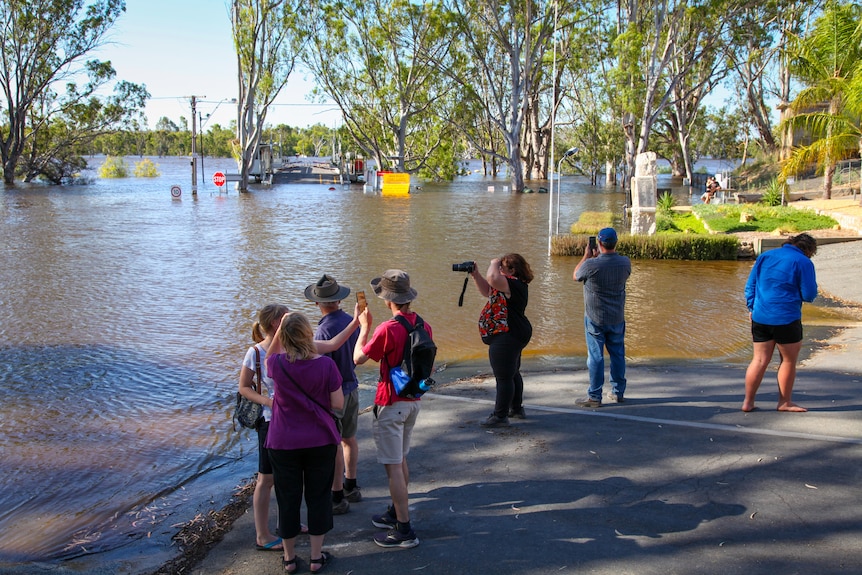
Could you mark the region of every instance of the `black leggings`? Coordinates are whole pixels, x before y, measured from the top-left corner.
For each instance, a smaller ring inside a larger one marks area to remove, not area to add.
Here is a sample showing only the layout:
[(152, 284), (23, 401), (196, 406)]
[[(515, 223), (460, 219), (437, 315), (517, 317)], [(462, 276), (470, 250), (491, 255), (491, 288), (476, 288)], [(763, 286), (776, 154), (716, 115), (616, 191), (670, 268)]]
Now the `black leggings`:
[(489, 344), (489, 359), (496, 381), (496, 397), (494, 415), (501, 418), (508, 417), (510, 409), (517, 410), (522, 409), (523, 395), (523, 380), (520, 372), (521, 360), (521, 355), (524, 345), (509, 338), (496, 338)]
[(331, 490), (334, 473), (337, 445), (325, 445), (325, 446), (292, 450), (268, 449), (273, 469), (275, 492), (278, 504), (279, 526), (279, 535), (285, 539), (292, 539), (301, 532), (300, 513), (301, 504), (304, 494), (307, 510), (308, 532), (312, 535), (323, 535), (333, 528)]

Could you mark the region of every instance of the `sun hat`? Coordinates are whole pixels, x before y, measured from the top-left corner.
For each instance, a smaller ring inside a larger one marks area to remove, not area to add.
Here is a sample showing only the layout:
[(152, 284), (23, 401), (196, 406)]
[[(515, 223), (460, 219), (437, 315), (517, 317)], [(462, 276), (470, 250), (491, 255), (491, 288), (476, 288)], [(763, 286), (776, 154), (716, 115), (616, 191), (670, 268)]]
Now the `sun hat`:
[(317, 283), (309, 286), (305, 289), (305, 296), (308, 300), (316, 302), (336, 302), (345, 299), (350, 292), (350, 288), (345, 286), (339, 286), (336, 280), (332, 277), (328, 275), (323, 275)]
[(399, 304), (405, 304), (414, 300), (418, 295), (417, 291), (410, 287), (410, 279), (408, 274), (402, 270), (395, 269), (385, 270), (381, 277), (377, 277), (371, 280), (370, 284), (375, 294), (382, 299)]
[(600, 230), (598, 234), (598, 241), (604, 244), (607, 243), (614, 243), (618, 240), (616, 232), (614, 228), (607, 227)]

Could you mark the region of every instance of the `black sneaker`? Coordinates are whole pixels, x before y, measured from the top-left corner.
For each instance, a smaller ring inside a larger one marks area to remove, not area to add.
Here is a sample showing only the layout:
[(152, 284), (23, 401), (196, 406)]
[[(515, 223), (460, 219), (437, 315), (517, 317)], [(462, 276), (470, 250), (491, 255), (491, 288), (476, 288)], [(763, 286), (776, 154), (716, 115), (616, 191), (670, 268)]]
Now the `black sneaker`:
[(359, 486), (357, 486), (353, 489), (344, 489), (344, 498), (352, 503), (357, 503), (362, 500), (362, 496), (361, 491)]
[(509, 427), (510, 423), (508, 417), (501, 418), (493, 414), (484, 421), (480, 423), (481, 426), (487, 428), (492, 428)]
[(386, 512), (382, 514), (372, 516), (372, 524), (376, 527), (384, 529), (394, 529), (397, 523), (397, 519), (391, 506), (389, 506)]
[(332, 513), (334, 515), (340, 515), (348, 513), (350, 508), (350, 504), (346, 498), (344, 498), (338, 503), (333, 502), (333, 506)]
[(393, 528), (385, 533), (381, 532), (374, 535), (374, 542), (378, 545), (385, 548), (402, 548), (406, 549), (415, 547), (419, 545), (419, 540), (412, 528), (408, 533), (401, 533), (397, 528)]
[(510, 409), (508, 416), (509, 418), (522, 419), (526, 419), (526, 415), (523, 407), (516, 409)]

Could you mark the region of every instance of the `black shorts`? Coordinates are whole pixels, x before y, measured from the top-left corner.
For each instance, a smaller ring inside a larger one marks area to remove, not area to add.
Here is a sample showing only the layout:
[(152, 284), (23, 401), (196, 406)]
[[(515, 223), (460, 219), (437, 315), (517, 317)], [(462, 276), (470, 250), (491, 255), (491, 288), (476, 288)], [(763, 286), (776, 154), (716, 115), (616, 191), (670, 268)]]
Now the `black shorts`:
[(269, 422), (264, 421), (259, 424), (257, 431), (258, 435), (258, 452), (259, 456), (258, 461), (258, 472), (262, 474), (271, 475), (273, 471), (269, 456), (268, 450), (265, 447), (266, 436), (268, 432)]
[(773, 325), (763, 324), (752, 321), (751, 330), (754, 342), (763, 342), (774, 341), (779, 344), (789, 344), (801, 342), (803, 338), (803, 330), (801, 320), (796, 321), (783, 325)]

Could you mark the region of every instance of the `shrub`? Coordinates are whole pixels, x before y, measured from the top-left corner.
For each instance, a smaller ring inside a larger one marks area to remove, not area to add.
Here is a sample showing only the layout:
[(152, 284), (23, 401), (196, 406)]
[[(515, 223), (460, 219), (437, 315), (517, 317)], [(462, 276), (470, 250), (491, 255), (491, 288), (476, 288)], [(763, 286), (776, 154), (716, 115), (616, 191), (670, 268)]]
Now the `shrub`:
[(134, 175), (137, 177), (159, 177), (160, 173), (159, 173), (157, 165), (147, 158), (135, 164)]
[(676, 198), (669, 192), (665, 191), (658, 199), (656, 208), (658, 213), (662, 213), (669, 214), (673, 209), (676, 205)]
[[(648, 236), (644, 235), (621, 235), (617, 247), (618, 252), (633, 259), (707, 260), (734, 260), (738, 258), (739, 245), (736, 237), (729, 235), (665, 234)], [(573, 256), (582, 256), (589, 237), (582, 235), (559, 235), (552, 238), (552, 255)]]
[(128, 177), (128, 173), (126, 165), (123, 159), (119, 157), (108, 156), (103, 164), (99, 167), (99, 174), (101, 178), (123, 178)]
[(773, 178), (762, 195), (761, 198), (760, 203), (767, 206), (778, 206), (783, 204), (787, 187), (785, 183), (781, 183), (777, 178)]
[(656, 232), (680, 232), (680, 229), (676, 225), (674, 219), (670, 214), (661, 212), (656, 215)]

